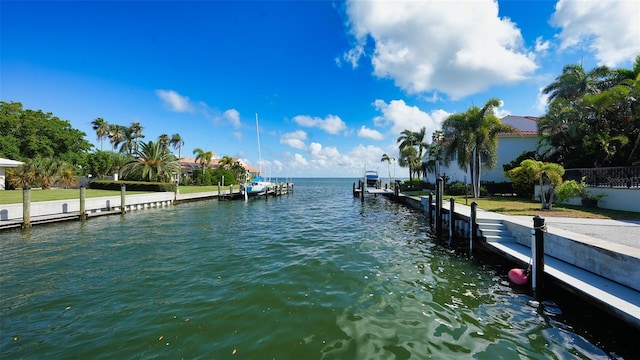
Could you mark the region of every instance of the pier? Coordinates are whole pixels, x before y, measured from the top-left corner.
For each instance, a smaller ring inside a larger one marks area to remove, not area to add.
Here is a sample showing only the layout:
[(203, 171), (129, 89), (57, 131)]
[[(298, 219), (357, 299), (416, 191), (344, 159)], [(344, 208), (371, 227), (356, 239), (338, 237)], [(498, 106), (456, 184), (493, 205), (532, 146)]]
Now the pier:
[[(30, 202), (30, 196), (26, 196), (26, 203), (21, 203), (0, 205), (0, 231), (4, 230), (24, 228), (29, 226), (76, 220), (81, 220), (101, 216), (123, 214), (131, 211), (152, 208), (160, 208), (193, 201), (212, 200), (224, 201), (229, 200), (240, 200), (245, 199), (242, 189), (234, 189), (230, 186), (227, 188), (219, 187), (217, 191), (201, 192), (182, 194), (178, 192), (158, 192), (142, 194), (127, 195), (126, 190), (122, 189), (119, 195), (91, 198), (84, 198), (82, 188), (78, 198), (72, 199), (50, 201)], [(278, 183), (268, 189), (266, 193), (258, 198), (267, 200), (271, 197), (276, 197), (293, 193), (293, 183)]]
[[(540, 278), (531, 282), (534, 294), (539, 295), (544, 287), (544, 281), (553, 281), (640, 331), (640, 248), (623, 245), (562, 229), (551, 223), (535, 229), (533, 217), (509, 216), (474, 208), (474, 202), (471, 206), (440, 200), (433, 196), (413, 197), (401, 194), (396, 200), (426, 214), (432, 227), (439, 229), (440, 237), (449, 238), (450, 243), (466, 244), (470, 256), (480, 256), (483, 251), (497, 254), (519, 266), (526, 268), (534, 259), (535, 232), (542, 233), (543, 238), (540, 268), (531, 271), (540, 271)], [(630, 224), (630, 226), (640, 234), (640, 224)]]

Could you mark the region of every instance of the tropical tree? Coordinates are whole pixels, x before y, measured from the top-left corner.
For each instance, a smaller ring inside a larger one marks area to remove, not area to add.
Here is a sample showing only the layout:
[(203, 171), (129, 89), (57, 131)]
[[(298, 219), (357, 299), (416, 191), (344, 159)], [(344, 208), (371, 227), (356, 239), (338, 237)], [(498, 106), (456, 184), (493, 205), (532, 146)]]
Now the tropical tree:
[(415, 153), (412, 151), (405, 151), (405, 155), (403, 159), (398, 162), (401, 167), (409, 167), (410, 180), (412, 180), (414, 174), (419, 174), (421, 170), (421, 163), (423, 156), (423, 152), (430, 145), (423, 140), (426, 134), (426, 128), (422, 127), (417, 133), (407, 129), (403, 130), (397, 140), (402, 159), (402, 151), (405, 149), (412, 148), (416, 149)]
[(130, 179), (137, 179), (152, 182), (170, 182), (174, 173), (180, 173), (180, 168), (176, 161), (175, 156), (168, 151), (162, 148), (158, 142), (149, 141), (140, 143), (140, 149), (135, 154), (135, 159), (124, 165), (122, 169), (123, 177)]
[(246, 182), (246, 177), (247, 171), (243, 165), (238, 161), (235, 161), (230, 170), (234, 175), (235, 179), (242, 183)]
[(443, 134), (444, 161), (448, 165), (455, 157), (461, 170), (469, 169), (471, 173), (470, 178), (474, 197), (480, 197), (480, 187), (481, 167), (483, 163), (489, 169), (493, 169), (497, 163), (498, 133), (516, 133), (517, 129), (511, 126), (503, 124), (499, 118), (495, 116), (494, 109), (502, 103), (496, 98), (492, 98), (481, 108), (473, 106), (463, 113), (457, 113), (449, 116), (442, 124)]
[(112, 151), (114, 151), (125, 140), (125, 136), (126, 128), (120, 125), (114, 124), (109, 124), (108, 131), (108, 137), (112, 146)]
[(139, 139), (146, 137), (142, 134), (143, 126), (138, 122), (133, 122), (129, 128), (128, 130), (133, 141), (134, 142), (133, 151), (138, 151), (138, 145)]
[(231, 157), (227, 155), (224, 155), (219, 161), (219, 165), (223, 168), (230, 169), (233, 164), (234, 164), (235, 160)]
[(171, 136), (170, 143), (174, 148), (174, 149), (178, 150), (178, 159), (182, 158), (181, 157), (181, 149), (184, 145), (185, 143), (180, 134), (176, 133)]
[(410, 177), (409, 181), (412, 182), (414, 173), (416, 166), (419, 162), (418, 156), (418, 152), (416, 148), (412, 146), (410, 146), (400, 149), (400, 155), (398, 161), (399, 167), (409, 167), (409, 177)]
[(44, 189), (49, 189), (54, 186), (57, 182), (66, 186), (74, 186), (78, 182), (72, 165), (64, 161), (50, 157), (40, 157), (27, 160), (24, 164), (10, 172), (8, 178), (10, 184), (14, 187), (41, 187)]
[(211, 151), (205, 151), (200, 148), (197, 148), (193, 150), (193, 154), (196, 155), (196, 159), (200, 164), (203, 170), (204, 170), (208, 169), (210, 163), (213, 156), (213, 152)]
[(538, 122), (538, 131), (541, 137), (540, 146), (547, 149), (545, 156), (547, 160), (560, 163), (566, 167), (611, 166), (624, 166), (636, 163), (640, 149), (640, 63), (639, 55), (632, 70), (620, 69), (611, 70), (605, 67), (598, 67), (586, 73), (580, 65), (569, 65), (565, 67), (562, 74), (551, 84), (544, 89), (545, 93), (550, 94), (548, 111)]
[(158, 138), (158, 142), (160, 146), (163, 150), (168, 150), (171, 141), (170, 137), (166, 134), (161, 134)]
[(0, 101), (0, 157), (14, 159), (24, 162), (29, 159), (52, 157), (62, 160), (74, 165), (84, 165), (85, 155), (93, 146), (86, 138), (86, 134), (72, 127), (69, 121), (60, 119), (52, 114), (23, 108), (21, 103)]
[(551, 209), (552, 207), (554, 193), (556, 188), (562, 184), (562, 177), (564, 174), (564, 169), (560, 164), (539, 161), (531, 159), (522, 161), (520, 167), (512, 169), (509, 173), (517, 174), (519, 172), (524, 172), (529, 173), (539, 182), (540, 190), (540, 196), (542, 205), (542, 209)]
[(395, 158), (388, 155), (389, 154), (384, 153), (381, 158), (380, 162), (384, 162), (386, 161), (388, 165), (388, 177), (390, 185), (391, 183), (391, 177), (390, 166), (392, 162), (395, 162)]
[(99, 117), (92, 121), (92, 127), (94, 131), (96, 131), (97, 138), (100, 142), (101, 147), (100, 148), (101, 152), (103, 149), (103, 140), (108, 137), (109, 131), (109, 125), (104, 119)]

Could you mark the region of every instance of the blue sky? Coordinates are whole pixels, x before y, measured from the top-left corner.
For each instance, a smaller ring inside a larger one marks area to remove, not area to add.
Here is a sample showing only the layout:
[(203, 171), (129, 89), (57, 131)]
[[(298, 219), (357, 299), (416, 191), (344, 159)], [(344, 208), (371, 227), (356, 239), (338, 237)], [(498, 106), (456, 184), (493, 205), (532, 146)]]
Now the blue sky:
[[(258, 152), (255, 117), (258, 113), (263, 171), (274, 177), (360, 177), (365, 167), (387, 173), (387, 165), (379, 161), (383, 152), (398, 157), (396, 140), (402, 130), (427, 128), (429, 136), (447, 116), (496, 97), (504, 102), (497, 115), (544, 115), (546, 100), (539, 91), (559, 75), (564, 65), (581, 62), (587, 70), (601, 64), (629, 69), (640, 51), (640, 2), (635, 0), (591, 1), (499, 1), (483, 0), (441, 1), (175, 1), (93, 1), (1, 2), (0, 99), (21, 102), (25, 108), (50, 112), (85, 132), (89, 141), (100, 147), (90, 123), (97, 117), (125, 126), (140, 121), (146, 141), (157, 140), (158, 135), (179, 133), (185, 141), (182, 156), (191, 156), (196, 147), (241, 159), (258, 168)], [(407, 176), (406, 169), (395, 168), (397, 177)]]

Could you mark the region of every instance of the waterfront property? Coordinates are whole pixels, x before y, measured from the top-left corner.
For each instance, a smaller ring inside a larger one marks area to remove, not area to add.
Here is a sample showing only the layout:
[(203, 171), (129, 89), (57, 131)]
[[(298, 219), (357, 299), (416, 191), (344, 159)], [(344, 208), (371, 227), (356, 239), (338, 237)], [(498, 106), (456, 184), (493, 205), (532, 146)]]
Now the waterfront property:
[[(433, 237), (424, 215), (381, 196), (366, 198), (364, 204), (350, 196), (351, 179), (296, 179), (296, 196), (265, 201), (202, 201), (111, 216), (0, 233), (2, 245), (1, 274), (2, 281), (0, 351), (3, 358), (200, 358), (357, 359), (380, 358), (560, 358), (607, 359), (612, 352), (631, 359), (638, 354), (630, 334), (617, 336), (618, 323), (574, 302), (563, 316), (541, 311), (527, 292), (510, 286), (495, 268), (455, 254)], [(579, 326), (569, 314), (571, 309), (588, 311), (593, 328)], [(608, 326), (616, 335), (615, 340), (597, 331)]]
[(9, 168), (14, 168), (19, 166), (23, 164), (22, 162), (9, 159), (1, 158), (0, 159), (0, 191), (5, 190), (5, 179), (6, 169)]

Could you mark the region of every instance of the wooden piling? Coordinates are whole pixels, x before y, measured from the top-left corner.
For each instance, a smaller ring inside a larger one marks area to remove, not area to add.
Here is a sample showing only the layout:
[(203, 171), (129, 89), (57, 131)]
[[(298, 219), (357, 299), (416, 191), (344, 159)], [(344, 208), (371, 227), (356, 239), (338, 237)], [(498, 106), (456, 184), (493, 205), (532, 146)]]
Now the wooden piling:
[(433, 202), (433, 196), (434, 196), (433, 192), (430, 192), (429, 195), (428, 215), (428, 219), (430, 227), (431, 226), (433, 226), (433, 210), (432, 206)]
[(80, 185), (80, 219), (85, 221), (87, 217), (86, 212), (86, 188), (84, 185)]
[(30, 214), (30, 205), (31, 201), (30, 198), (31, 192), (30, 194), (31, 189), (29, 186), (25, 186), (24, 188), (23, 186), (23, 219), (22, 228), (26, 228), (31, 227)]
[(126, 212), (126, 202), (125, 204), (126, 196), (126, 186), (125, 184), (121, 184), (121, 214), (125, 214)]

